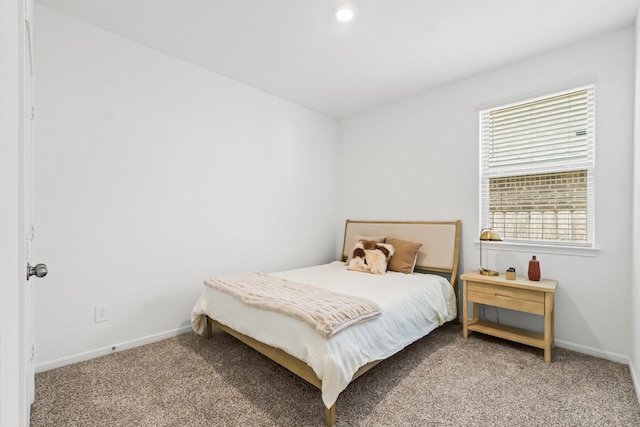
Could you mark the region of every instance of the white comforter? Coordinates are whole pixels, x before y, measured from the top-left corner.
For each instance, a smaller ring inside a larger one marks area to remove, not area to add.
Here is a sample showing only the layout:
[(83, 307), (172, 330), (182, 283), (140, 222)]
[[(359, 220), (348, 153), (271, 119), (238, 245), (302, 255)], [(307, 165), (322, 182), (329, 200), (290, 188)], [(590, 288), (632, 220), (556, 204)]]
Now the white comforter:
[(327, 408), (332, 406), (360, 367), (370, 362), (387, 358), (444, 323), (456, 317), (456, 300), (454, 290), (447, 280), (437, 275), (415, 273), (407, 274), (391, 272), (381, 275), (377, 275), (347, 270), (345, 263), (337, 261), (329, 264), (269, 274), (292, 281), (319, 286), (339, 292), (367, 298), (379, 304), (382, 309), (382, 315), (352, 326), (327, 339), (321, 336), (307, 323), (276, 312), (263, 310), (248, 306), (228, 294), (206, 287), (194, 307), (192, 313), (192, 325), (198, 323), (198, 319), (205, 315), (261, 342), (281, 349), (308, 364), (322, 381), (322, 399)]

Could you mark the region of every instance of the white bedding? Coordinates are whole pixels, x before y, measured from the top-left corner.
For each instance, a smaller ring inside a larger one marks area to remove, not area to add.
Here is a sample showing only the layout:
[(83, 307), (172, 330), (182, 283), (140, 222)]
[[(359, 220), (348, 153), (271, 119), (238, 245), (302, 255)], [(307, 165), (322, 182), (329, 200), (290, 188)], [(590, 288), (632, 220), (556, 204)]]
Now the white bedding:
[(281, 349), (308, 364), (322, 381), (322, 399), (328, 409), (334, 404), (340, 392), (345, 389), (358, 369), (370, 362), (387, 358), (444, 323), (456, 318), (456, 300), (453, 288), (447, 280), (440, 276), (420, 273), (406, 274), (391, 272), (381, 275), (376, 275), (348, 270), (343, 262), (337, 261), (329, 264), (269, 274), (292, 281), (319, 286), (336, 291), (369, 299), (379, 304), (382, 309), (381, 315), (348, 328), (327, 339), (321, 336), (308, 324), (280, 313), (258, 309), (246, 305), (228, 294), (206, 287), (194, 307), (192, 313), (192, 323), (196, 331), (202, 317), (207, 316), (235, 330), (264, 343)]

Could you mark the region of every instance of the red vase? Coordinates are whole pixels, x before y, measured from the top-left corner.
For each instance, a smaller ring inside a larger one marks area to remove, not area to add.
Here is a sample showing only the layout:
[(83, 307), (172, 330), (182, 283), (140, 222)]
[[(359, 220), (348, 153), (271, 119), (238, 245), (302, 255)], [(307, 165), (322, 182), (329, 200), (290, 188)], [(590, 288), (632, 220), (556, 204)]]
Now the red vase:
[(529, 280), (534, 281), (539, 281), (541, 276), (540, 269), (539, 261), (536, 258), (536, 256), (533, 256), (532, 260), (529, 261), (528, 276)]

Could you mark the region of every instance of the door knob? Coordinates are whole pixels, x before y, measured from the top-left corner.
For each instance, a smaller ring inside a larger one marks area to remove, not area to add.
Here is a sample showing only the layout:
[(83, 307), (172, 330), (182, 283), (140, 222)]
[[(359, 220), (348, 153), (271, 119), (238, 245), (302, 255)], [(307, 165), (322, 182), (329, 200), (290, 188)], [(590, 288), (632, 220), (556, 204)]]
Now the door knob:
[(46, 264), (40, 263), (35, 266), (27, 265), (27, 279), (28, 281), (31, 276), (35, 276), (39, 278), (43, 277), (47, 275), (48, 271)]

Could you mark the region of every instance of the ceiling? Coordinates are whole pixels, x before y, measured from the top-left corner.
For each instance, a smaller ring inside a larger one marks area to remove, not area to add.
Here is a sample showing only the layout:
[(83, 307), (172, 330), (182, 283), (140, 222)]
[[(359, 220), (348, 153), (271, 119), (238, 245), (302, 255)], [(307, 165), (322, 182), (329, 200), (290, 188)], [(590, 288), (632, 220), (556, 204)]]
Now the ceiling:
[[(633, 24), (640, 0), (235, 0), (36, 0), (37, 2), (142, 44), (208, 69), (219, 74), (333, 117), (340, 118), (398, 100), (502, 65)], [(348, 23), (337, 22), (332, 13), (341, 4), (351, 4), (356, 10), (355, 19)]]

